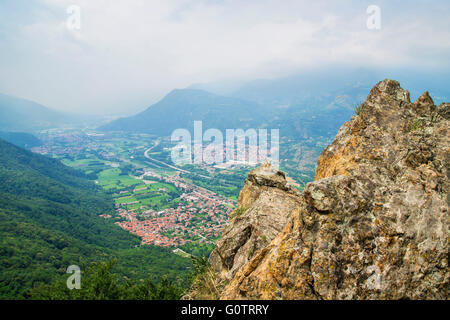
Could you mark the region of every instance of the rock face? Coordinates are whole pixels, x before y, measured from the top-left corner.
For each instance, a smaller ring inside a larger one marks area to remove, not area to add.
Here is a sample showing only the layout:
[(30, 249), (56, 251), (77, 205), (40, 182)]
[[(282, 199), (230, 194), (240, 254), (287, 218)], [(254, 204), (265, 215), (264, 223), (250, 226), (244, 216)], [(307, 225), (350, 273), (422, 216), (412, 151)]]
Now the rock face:
[(284, 173), (274, 169), (270, 164), (266, 163), (260, 167), (250, 172), (240, 193), (237, 208), (230, 216), (230, 222), (220, 239), (216, 243), (215, 248), (210, 257), (210, 261), (214, 270), (219, 277), (220, 282), (229, 282), (233, 277), (238, 269), (250, 260), (257, 251), (268, 245), (283, 228), (293, 210), (298, 207), (298, 192), (289, 186)]
[(230, 219), (230, 223), (209, 259), (219, 282), (223, 284), (220, 299), (448, 299), (449, 274), (449, 205), (450, 103), (435, 106), (427, 91), (412, 104), (407, 90), (402, 89), (397, 81), (384, 80), (374, 87), (356, 115), (341, 127), (333, 143), (322, 152), (317, 165), (315, 181), (307, 185), (301, 195), (297, 195), (287, 184), (283, 174), (266, 165), (251, 172), (239, 197), (238, 208)]

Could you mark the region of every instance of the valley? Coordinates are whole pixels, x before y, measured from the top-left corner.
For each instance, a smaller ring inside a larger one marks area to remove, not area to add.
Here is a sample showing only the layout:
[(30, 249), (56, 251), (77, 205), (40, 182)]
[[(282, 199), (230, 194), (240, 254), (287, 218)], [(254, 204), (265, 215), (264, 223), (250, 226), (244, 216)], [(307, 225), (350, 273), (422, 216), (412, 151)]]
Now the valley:
[[(330, 143), (342, 119), (349, 117), (348, 105), (337, 106), (343, 113), (338, 117), (328, 116), (326, 111), (304, 113), (311, 105), (294, 105), (288, 110), (241, 99), (219, 96), (199, 90), (180, 89), (172, 91), (162, 100), (138, 116), (110, 121), (111, 117), (74, 118), (71, 124), (57, 118), (54, 122), (22, 124), (20, 115), (9, 121), (11, 125), (0, 127), (0, 137), (22, 149), (23, 155), (11, 151), (11, 146), (0, 149), (0, 154), (12, 161), (7, 167), (0, 162), (0, 179), (6, 179), (3, 185), (4, 195), (0, 213), (5, 222), (4, 231), (8, 238), (0, 246), (6, 253), (0, 265), (4, 283), (0, 288), (0, 296), (12, 298), (51, 297), (67, 294), (62, 283), (60, 289), (53, 288), (64, 275), (66, 266), (74, 264), (85, 265), (100, 263), (97, 267), (109, 269), (124, 286), (146, 279), (177, 298), (190, 286), (193, 274), (197, 272), (195, 259), (209, 256), (228, 224), (230, 214), (236, 208), (239, 194), (250, 171), (260, 164), (237, 159), (230, 161), (211, 163), (217, 152), (204, 153), (210, 145), (206, 137), (202, 148), (203, 162), (172, 162), (172, 150), (180, 144), (171, 141), (170, 133), (180, 127), (192, 133), (192, 124), (198, 119), (202, 120), (205, 129), (215, 128), (224, 133), (230, 128), (247, 130), (252, 129), (280, 130), (276, 147), (271, 144), (269, 149), (278, 151), (280, 170), (286, 172), (291, 186), (301, 191), (314, 177), (316, 160), (323, 148)], [(80, 195), (74, 198), (67, 190), (75, 181), (69, 176), (56, 185), (51, 180), (67, 171), (84, 182), (74, 186)], [(42, 241), (32, 244), (34, 233), (39, 232), (48, 237), (59, 230), (61, 241)], [(25, 179), (17, 178), (23, 175), (12, 159), (18, 161), (22, 156), (32, 163), (24, 163), (26, 168)], [(257, 147), (247, 145), (243, 153), (247, 159), (261, 155)], [(11, 100), (18, 111), (27, 113), (28, 103), (23, 106), (20, 99)], [(10, 113), (9, 104), (3, 103), (0, 108), (4, 114)], [(34, 166), (43, 166), (39, 176), (34, 178)], [(216, 154), (224, 156), (230, 152), (227, 145)], [(99, 195), (95, 202), (89, 200), (92, 192)], [(13, 281), (19, 276), (23, 278), (22, 282)], [(31, 236), (21, 231), (28, 228)], [(33, 287), (43, 288), (32, 292)], [(11, 167), (16, 177), (11, 177)], [(296, 117), (287, 115), (292, 111)], [(44, 183), (44, 190), (38, 183)]]
[[(92, 129), (76, 130), (56, 129), (42, 131), (38, 136), (44, 143), (37, 147), (31, 148), (33, 152), (42, 154), (56, 158), (66, 165), (80, 170), (112, 197), (115, 207), (113, 212), (105, 212), (100, 215), (104, 219), (113, 221), (117, 226), (139, 237), (142, 246), (153, 245), (172, 248), (181, 248), (190, 253), (201, 247), (201, 252), (207, 254), (213, 249), (215, 240), (220, 236), (227, 223), (229, 214), (236, 206), (239, 192), (249, 171), (255, 167), (238, 165), (201, 165), (189, 164), (177, 166), (171, 162), (171, 149), (174, 145), (169, 138), (145, 133), (102, 133)], [(315, 162), (321, 142), (312, 141), (310, 151), (301, 153), (309, 147), (305, 141), (302, 145), (297, 142), (282, 140), (281, 161), (285, 171), (293, 173), (294, 178), (291, 182), (300, 189), (308, 182), (312, 180)], [(293, 163), (293, 158), (300, 159), (303, 163)], [(302, 170), (297, 170), (297, 164), (303, 166)]]
[[(212, 251), (214, 240), (218, 238), (227, 222), (229, 213), (236, 205), (237, 193), (244, 178), (250, 168), (246, 169), (242, 168), (236, 172), (228, 170), (227, 175), (229, 179), (224, 190), (220, 190), (213, 174), (207, 171), (182, 169), (169, 164), (168, 142), (148, 134), (102, 134), (89, 132), (60, 130), (46, 132), (41, 135), (44, 141), (43, 145), (32, 149), (32, 151), (57, 158), (65, 164), (83, 172), (113, 198), (115, 205), (114, 212), (101, 213), (101, 217), (113, 221), (118, 226), (141, 238), (141, 245), (154, 245), (164, 247), (184, 247), (188, 251), (201, 245)], [(216, 185), (215, 191), (210, 190), (200, 182), (207, 181)]]

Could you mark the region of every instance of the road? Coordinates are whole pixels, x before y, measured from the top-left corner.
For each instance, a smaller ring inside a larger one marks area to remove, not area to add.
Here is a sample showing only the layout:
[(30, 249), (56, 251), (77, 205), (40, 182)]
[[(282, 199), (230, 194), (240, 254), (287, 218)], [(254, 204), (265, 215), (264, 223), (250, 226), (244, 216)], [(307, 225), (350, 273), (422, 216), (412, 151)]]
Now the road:
[(144, 156), (148, 159), (150, 160), (166, 166), (172, 169), (183, 173), (196, 175), (203, 178), (207, 179), (211, 179), (211, 177), (206, 176), (196, 173), (191, 172), (177, 167), (161, 161), (150, 157), (148, 154), (149, 152), (157, 146), (159, 145), (159, 141), (156, 141), (155, 144), (144, 152)]

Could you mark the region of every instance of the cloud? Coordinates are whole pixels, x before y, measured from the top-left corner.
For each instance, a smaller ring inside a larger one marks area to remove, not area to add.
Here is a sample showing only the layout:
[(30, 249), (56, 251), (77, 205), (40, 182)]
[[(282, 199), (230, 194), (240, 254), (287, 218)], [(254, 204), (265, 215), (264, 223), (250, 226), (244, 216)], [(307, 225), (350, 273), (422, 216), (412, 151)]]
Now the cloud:
[[(346, 64), (378, 68), (395, 66), (408, 67), (422, 66), (436, 68), (449, 67), (449, 4), (445, 1), (423, 4), (419, 0), (408, 6), (398, 1), (378, 1), (382, 14), (382, 29), (378, 31), (367, 30), (366, 25), (368, 1), (315, 1), (287, 0), (283, 1), (261, 0), (240, 1), (236, 0), (151, 0), (44, 0), (27, 2), (25, 9), (8, 0), (1, 5), (0, 60), (0, 91), (32, 99), (51, 106), (72, 111), (101, 113), (132, 112), (147, 106), (175, 87), (185, 87), (193, 83), (214, 81), (222, 79), (245, 79), (280, 76), (303, 68), (333, 64)], [(81, 30), (68, 30), (66, 26), (67, 9), (71, 4), (81, 7)]]

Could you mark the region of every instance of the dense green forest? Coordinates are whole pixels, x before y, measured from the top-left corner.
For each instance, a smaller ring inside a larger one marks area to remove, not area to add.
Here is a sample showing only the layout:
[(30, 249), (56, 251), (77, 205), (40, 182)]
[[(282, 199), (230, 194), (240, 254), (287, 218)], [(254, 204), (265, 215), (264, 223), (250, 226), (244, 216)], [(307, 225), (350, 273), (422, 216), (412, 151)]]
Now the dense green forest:
[(70, 265), (86, 265), (92, 262), (116, 260), (113, 270), (120, 279), (136, 280), (149, 278), (157, 284), (164, 278), (182, 288), (187, 288), (192, 265), (190, 260), (176, 255), (167, 249), (156, 247), (139, 247), (140, 239), (117, 227), (112, 221), (99, 218), (98, 214), (112, 212), (114, 201), (82, 173), (64, 165), (57, 160), (35, 154), (4, 141), (0, 141), (0, 299), (16, 299), (31, 298), (29, 289), (66, 278), (65, 270)]
[(6, 132), (0, 131), (0, 138), (20, 147), (27, 148), (29, 149), (37, 146), (41, 146), (42, 145), (42, 141), (41, 141), (35, 136), (29, 133), (19, 132)]

